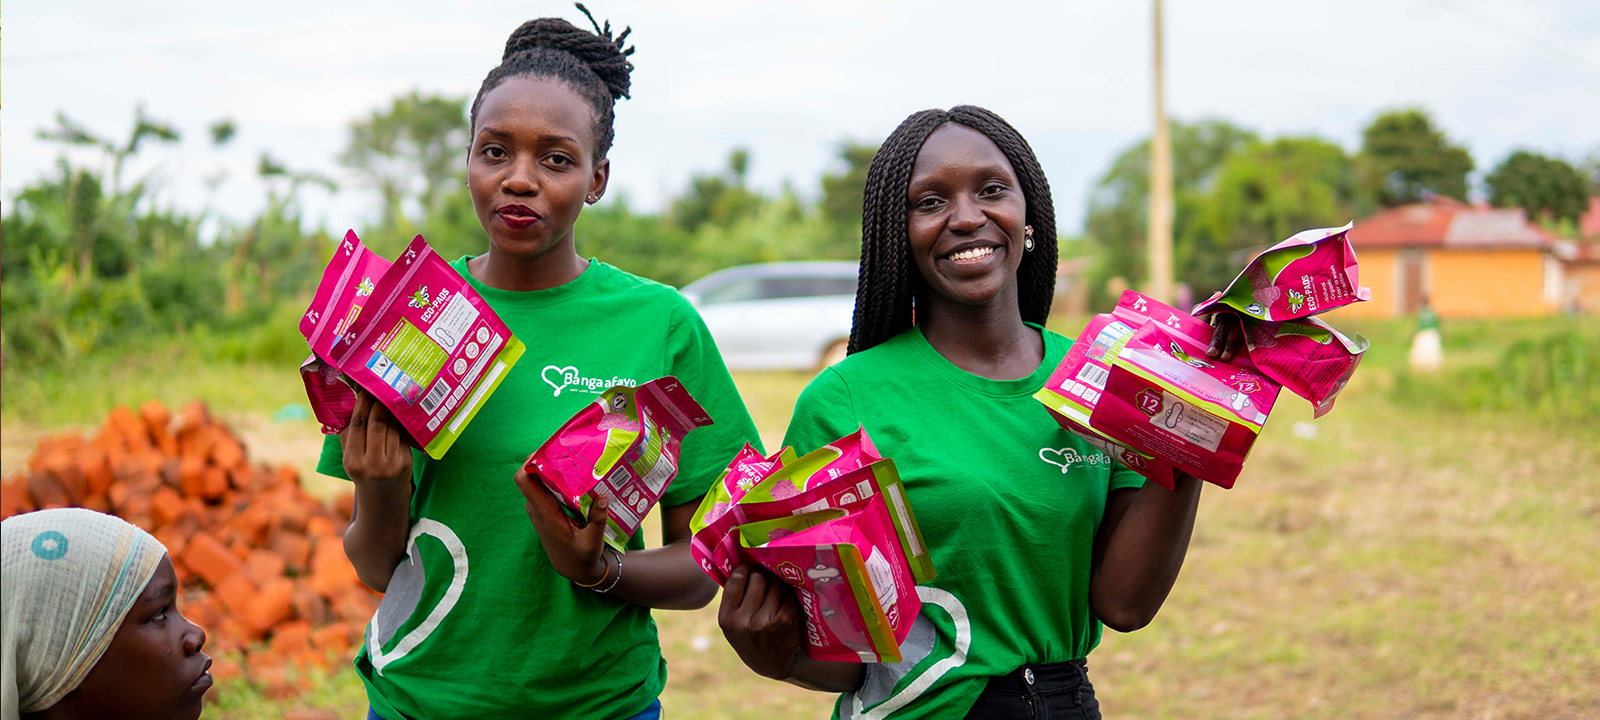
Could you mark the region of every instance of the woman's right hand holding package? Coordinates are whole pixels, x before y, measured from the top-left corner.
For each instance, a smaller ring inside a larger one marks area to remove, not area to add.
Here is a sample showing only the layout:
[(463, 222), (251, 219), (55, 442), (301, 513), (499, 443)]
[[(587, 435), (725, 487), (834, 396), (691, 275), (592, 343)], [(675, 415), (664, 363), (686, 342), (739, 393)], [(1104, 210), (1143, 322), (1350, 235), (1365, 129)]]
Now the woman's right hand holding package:
[(758, 674), (809, 689), (827, 692), (850, 692), (859, 688), (864, 678), (865, 666), (859, 663), (818, 662), (808, 659), (803, 652), (803, 622), (794, 594), (782, 580), (749, 563), (743, 563), (731, 572), (723, 588), (718, 620), (726, 638), (744, 663)]
[(412, 494), (412, 457), (410, 449), (402, 439), (400, 427), (388, 410), (369, 393), (363, 390), (358, 394), (350, 423), (340, 435), (344, 470), (355, 487), (355, 512), (344, 536), (344, 548), (362, 582), (378, 592), (384, 592), (394, 569), (405, 555), (410, 529), (409, 507)]

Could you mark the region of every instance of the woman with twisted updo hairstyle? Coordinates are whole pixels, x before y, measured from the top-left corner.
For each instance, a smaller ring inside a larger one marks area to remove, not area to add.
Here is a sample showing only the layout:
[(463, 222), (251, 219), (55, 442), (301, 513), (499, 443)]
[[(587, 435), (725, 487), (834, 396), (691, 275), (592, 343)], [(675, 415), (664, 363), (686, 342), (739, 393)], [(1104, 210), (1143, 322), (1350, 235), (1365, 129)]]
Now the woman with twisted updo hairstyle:
[[(471, 105), (466, 183), (488, 242), (486, 252), (451, 263), (527, 348), (513, 367), (485, 370), (474, 391), (465, 360), (446, 367), (427, 367), (428, 335), (414, 331), (391, 365), (407, 374), (432, 373), (457, 395), (485, 392), (486, 383), (500, 382), (443, 458), (408, 452), (389, 410), (362, 392), (346, 431), (325, 441), (318, 470), (354, 483), (356, 507), (343, 548), (364, 583), (385, 593), (356, 662), (375, 718), (657, 718), (666, 671), (650, 610), (703, 608), (717, 589), (689, 555), (690, 517), (730, 456), (760, 439), (709, 333), (694, 307), (675, 290), (577, 253), (578, 217), (608, 189), (616, 101), (631, 94), (629, 28), (616, 34), (590, 17), (591, 31), (553, 17), (524, 22), (506, 42), (500, 65), (488, 73)], [(525, 463), (531, 454), (612, 386), (634, 386), (673, 375), (716, 422), (683, 437), (675, 477), (649, 470), (649, 499), (634, 485), (616, 486), (613, 472), (575, 520)], [(450, 303), (440, 317), (460, 326), (467, 358), (487, 358), (502, 340), (465, 304)], [(636, 527), (653, 505), (660, 508), (661, 547), (646, 549)]]
[[(759, 674), (811, 689), (840, 693), (834, 712), (838, 718), (959, 718), (1100, 717), (1085, 658), (1098, 643), (1103, 625), (1127, 632), (1149, 623), (1174, 584), (1192, 528), (1201, 482), (1181, 476), (1172, 492), (1113, 462), (1094, 445), (1058, 426), (1032, 397), (1062, 362), (1073, 342), (1047, 328), (1057, 265), (1056, 227), (1049, 184), (1031, 147), (1011, 125), (989, 110), (966, 105), (915, 112), (890, 133), (870, 165), (864, 195), (860, 278), (848, 356), (813, 379), (796, 402), (784, 443), (804, 453), (864, 427), (884, 457), (893, 459), (938, 577), (915, 589), (918, 611), (894, 663), (813, 662), (802, 649), (807, 630), (789, 586), (754, 565), (736, 567), (725, 584), (719, 623), (742, 660)], [(905, 616), (910, 598), (903, 590), (880, 597), (887, 617)], [(1084, 374), (1084, 393), (1104, 389), (1105, 378)]]

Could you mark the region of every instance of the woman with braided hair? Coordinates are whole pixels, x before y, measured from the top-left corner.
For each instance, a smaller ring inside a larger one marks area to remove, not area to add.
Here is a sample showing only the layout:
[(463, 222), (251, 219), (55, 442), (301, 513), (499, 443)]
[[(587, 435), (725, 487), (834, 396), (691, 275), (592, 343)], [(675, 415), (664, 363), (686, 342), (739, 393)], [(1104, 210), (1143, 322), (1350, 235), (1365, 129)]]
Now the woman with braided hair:
[[(1008, 123), (987, 109), (960, 106), (914, 113), (889, 136), (871, 163), (865, 188), (861, 269), (849, 356), (814, 379), (798, 399), (785, 441), (803, 453), (864, 426), (883, 455), (895, 459), (939, 576), (917, 590), (923, 608), (901, 648), (903, 661), (891, 664), (824, 663), (804, 657), (800, 613), (785, 583), (748, 564), (735, 569), (725, 586), (718, 622), (742, 660), (759, 674), (812, 689), (841, 693), (834, 712), (839, 718), (1027, 718), (1100, 716), (1085, 662), (1105, 624), (1126, 632), (1150, 622), (1176, 580), (1192, 530), (1201, 482), (1181, 477), (1174, 492), (1149, 483), (1051, 422), (1032, 397), (1064, 357), (1072, 341), (1042, 327), (1050, 310), (1057, 260), (1055, 220), (1048, 183), (1030, 146)], [(1243, 341), (1237, 334), (1219, 332), (1211, 357), (1232, 357)]]
[[(711, 602), (717, 586), (695, 566), (688, 552), (689, 518), (728, 457), (759, 437), (712, 339), (692, 305), (674, 290), (577, 254), (574, 226), (585, 205), (597, 202), (607, 189), (615, 101), (630, 93), (628, 30), (613, 38), (609, 24), (587, 31), (556, 18), (526, 22), (509, 37), (501, 65), (489, 73), (471, 106), (467, 185), (488, 240), (486, 253), (451, 263), (528, 346), (525, 354), (442, 460), (407, 450), (391, 415), (367, 393), (359, 396), (349, 428), (325, 442), (318, 471), (353, 481), (357, 503), (343, 546), (363, 582), (385, 593), (356, 661), (375, 718), (656, 718), (666, 672), (650, 608), (693, 609)], [(622, 553), (605, 547), (602, 534), (610, 513), (637, 515), (641, 509), (602, 496), (582, 524), (569, 520), (552, 494), (521, 470), (525, 459), (568, 419), (612, 385), (640, 383), (674, 374), (716, 421), (682, 440), (679, 473), (661, 500), (662, 547), (647, 550), (637, 534)]]

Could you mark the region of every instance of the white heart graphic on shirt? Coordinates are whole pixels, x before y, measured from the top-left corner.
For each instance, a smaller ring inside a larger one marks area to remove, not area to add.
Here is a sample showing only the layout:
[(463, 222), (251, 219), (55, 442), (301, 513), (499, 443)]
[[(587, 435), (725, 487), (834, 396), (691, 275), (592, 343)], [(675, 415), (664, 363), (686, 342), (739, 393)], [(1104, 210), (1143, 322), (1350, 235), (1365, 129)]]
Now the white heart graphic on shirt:
[[(567, 378), (577, 376), (578, 370), (575, 366), (559, 367), (560, 366), (549, 365), (544, 368), (541, 373), (541, 378), (555, 389), (553, 396), (559, 396), (563, 389), (569, 385)], [(559, 385), (549, 377), (548, 373), (553, 370), (558, 373), (558, 377), (561, 381)]]
[[(1083, 461), (1083, 457), (1078, 454), (1076, 450), (1070, 447), (1060, 449), (1042, 448), (1039, 452), (1039, 456), (1042, 461), (1060, 468), (1063, 474), (1067, 473), (1073, 464)], [(1046, 454), (1055, 456), (1061, 460), (1053, 460)]]

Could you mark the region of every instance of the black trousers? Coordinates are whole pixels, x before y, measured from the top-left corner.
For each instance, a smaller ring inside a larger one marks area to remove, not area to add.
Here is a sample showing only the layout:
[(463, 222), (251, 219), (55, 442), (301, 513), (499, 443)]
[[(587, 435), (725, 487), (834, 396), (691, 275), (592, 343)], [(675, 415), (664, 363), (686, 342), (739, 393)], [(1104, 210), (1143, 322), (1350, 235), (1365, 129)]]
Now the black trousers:
[(1080, 659), (1062, 663), (1025, 666), (1005, 675), (993, 676), (966, 717), (970, 720), (1006, 720), (1017, 719), (1040, 720), (1101, 720), (1099, 706), (1088, 678), (1086, 660)]

